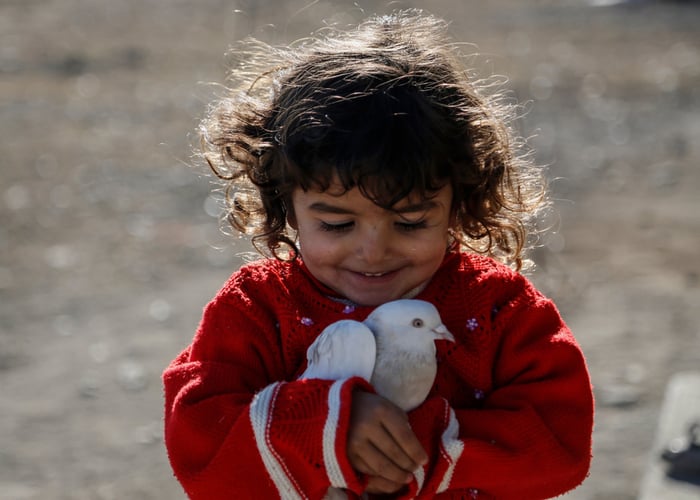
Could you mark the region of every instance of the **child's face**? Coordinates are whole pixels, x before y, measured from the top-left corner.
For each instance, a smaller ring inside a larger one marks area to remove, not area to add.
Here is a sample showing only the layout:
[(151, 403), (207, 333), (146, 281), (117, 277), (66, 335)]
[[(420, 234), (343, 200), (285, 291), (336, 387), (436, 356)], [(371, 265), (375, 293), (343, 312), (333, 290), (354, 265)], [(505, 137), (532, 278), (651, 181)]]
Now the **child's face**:
[(413, 289), (429, 280), (439, 267), (446, 253), (452, 196), (452, 186), (446, 185), (428, 200), (410, 196), (396, 204), (393, 211), (383, 209), (366, 198), (356, 187), (342, 194), (342, 188), (336, 185), (325, 191), (295, 189), (292, 196), (294, 216), (290, 222), (297, 229), (301, 255), (308, 269), (317, 279), (343, 296), (358, 304), (373, 306), (400, 298)]

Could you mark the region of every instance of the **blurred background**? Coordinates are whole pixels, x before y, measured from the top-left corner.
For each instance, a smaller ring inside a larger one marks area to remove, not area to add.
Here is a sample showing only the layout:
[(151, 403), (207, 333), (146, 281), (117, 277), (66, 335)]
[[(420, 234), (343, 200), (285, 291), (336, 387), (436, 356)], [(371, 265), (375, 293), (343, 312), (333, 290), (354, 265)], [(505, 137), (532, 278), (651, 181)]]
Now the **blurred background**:
[(221, 234), (218, 199), (205, 169), (192, 163), (196, 127), (226, 70), (225, 53), (232, 43), (248, 35), (281, 44), (303, 37), (326, 24), (345, 26), (372, 14), (416, 5), (449, 20), (455, 39), (476, 44), (463, 50), (479, 53), (477, 73), (504, 75), (513, 97), (525, 105), (520, 130), (531, 139), (539, 163), (548, 165), (557, 212), (548, 222), (553, 228), (533, 256), (538, 266), (532, 280), (556, 301), (587, 354), (598, 401), (593, 468), (590, 479), (567, 499), (635, 499), (647, 465), (666, 383), (674, 372), (700, 367), (700, 326), (694, 315), (700, 305), (700, 171), (700, 3), (688, 1), (522, 0), (434, 0), (430, 2), (349, 0), (198, 0), (1, 0), (0, 5), (0, 497), (10, 499), (175, 499), (184, 497), (169, 468), (162, 440), (162, 393), (160, 375), (167, 363), (190, 341), (205, 304), (250, 249), (246, 241)]

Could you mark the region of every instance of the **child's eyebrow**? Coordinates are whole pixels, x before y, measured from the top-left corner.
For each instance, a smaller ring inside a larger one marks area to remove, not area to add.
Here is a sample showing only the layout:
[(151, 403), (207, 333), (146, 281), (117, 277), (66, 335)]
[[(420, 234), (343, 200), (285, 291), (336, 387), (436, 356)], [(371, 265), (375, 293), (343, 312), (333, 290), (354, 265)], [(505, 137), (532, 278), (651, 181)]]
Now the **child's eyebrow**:
[(349, 215), (353, 215), (356, 214), (352, 210), (322, 202), (313, 202), (308, 208), (313, 211), (325, 213)]
[(408, 213), (425, 212), (437, 206), (437, 203), (432, 200), (428, 199), (420, 202), (410, 204), (396, 208), (393, 211), (401, 214)]

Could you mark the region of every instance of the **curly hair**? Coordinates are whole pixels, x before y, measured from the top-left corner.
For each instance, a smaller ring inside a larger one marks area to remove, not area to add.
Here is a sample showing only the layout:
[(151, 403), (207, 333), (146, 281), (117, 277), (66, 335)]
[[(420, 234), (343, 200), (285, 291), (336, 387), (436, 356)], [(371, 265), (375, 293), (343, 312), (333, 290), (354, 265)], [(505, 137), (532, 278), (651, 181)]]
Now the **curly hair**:
[(250, 235), (257, 251), (280, 258), (285, 246), (293, 259), (299, 254), (287, 219), (292, 213), (291, 194), (295, 188), (325, 190), (336, 180), (347, 190), (357, 188), (377, 205), (390, 209), (400, 200), (413, 193), (427, 197), (449, 183), (453, 189), (451, 234), (462, 247), (497, 258), (520, 269), (536, 215), (547, 204), (543, 173), (532, 161), (512, 126), (514, 110), (498, 92), (488, 95), (489, 83), (473, 78), (448, 35), (446, 22), (414, 10), (369, 19), (350, 31), (328, 30), (317, 37), (276, 48), (251, 39), (244, 42), (246, 50), (237, 52), (240, 61), (230, 74), (235, 85), (227, 88), (224, 96), (212, 104), (200, 128), (203, 157), (225, 186), (228, 222), (237, 230)]

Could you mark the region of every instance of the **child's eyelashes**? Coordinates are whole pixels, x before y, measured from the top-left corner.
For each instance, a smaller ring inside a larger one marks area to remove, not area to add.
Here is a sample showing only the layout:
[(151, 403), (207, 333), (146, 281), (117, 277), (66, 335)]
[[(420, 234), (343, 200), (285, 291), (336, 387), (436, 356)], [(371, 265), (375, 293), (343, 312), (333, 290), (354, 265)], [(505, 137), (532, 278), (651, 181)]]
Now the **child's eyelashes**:
[(320, 221), (320, 226), (319, 226), (322, 231), (335, 232), (345, 232), (350, 230), (354, 226), (354, 222), (350, 221), (351, 222), (335, 223), (331, 223)]
[(408, 232), (426, 228), (428, 223), (424, 220), (412, 222), (396, 222), (397, 227), (403, 231)]
[[(351, 221), (339, 223), (331, 223), (323, 221), (319, 221), (319, 228), (323, 231), (341, 233), (351, 231), (355, 225), (355, 221)], [(403, 221), (394, 223), (397, 229), (403, 232), (409, 232), (426, 228), (427, 226), (427, 221), (423, 220), (412, 222), (405, 222)]]

